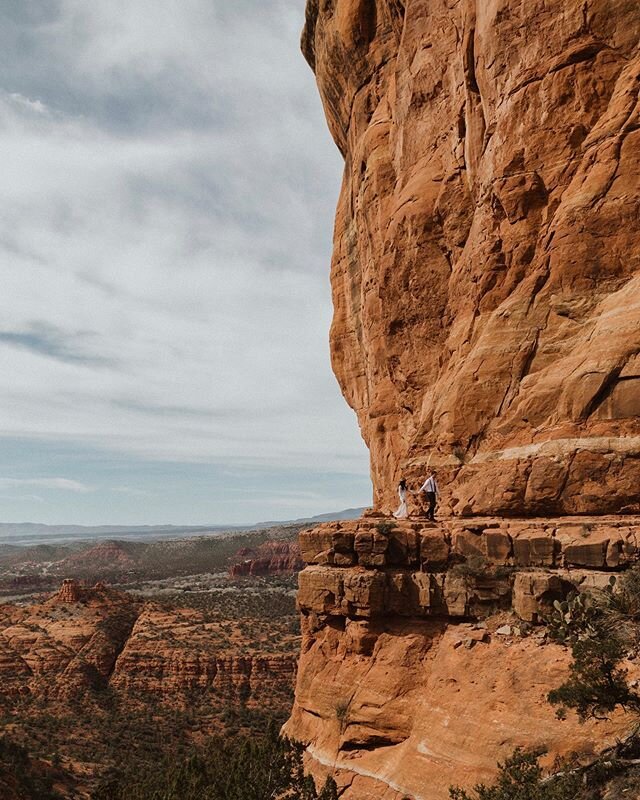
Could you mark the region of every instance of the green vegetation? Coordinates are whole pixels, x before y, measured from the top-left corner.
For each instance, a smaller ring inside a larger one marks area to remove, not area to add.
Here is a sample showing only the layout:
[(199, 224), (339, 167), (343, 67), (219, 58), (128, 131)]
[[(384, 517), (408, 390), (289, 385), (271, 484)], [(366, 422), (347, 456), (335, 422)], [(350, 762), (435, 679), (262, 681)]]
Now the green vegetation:
[(349, 707), (349, 700), (339, 700), (336, 704), (335, 708), (336, 714), (337, 719), (341, 721), (345, 720), (347, 716)]
[[(60, 786), (73, 791), (76, 781), (93, 788), (109, 786), (129, 797), (125, 789), (163, 768), (165, 778), (175, 777), (176, 765), (200, 764), (216, 741), (261, 741), (271, 726), (279, 729), (288, 716), (293, 698), (293, 675), (277, 671), (251, 684), (249, 674), (238, 673), (218, 681), (190, 682), (187, 672), (182, 683), (166, 687), (162, 695), (154, 688), (103, 685), (105, 681), (89, 680), (84, 688), (74, 685), (72, 700), (38, 693), (0, 697), (0, 730), (10, 730), (12, 742), (29, 756), (22, 772), (39, 774), (41, 768), (55, 771)], [(139, 624), (138, 637), (157, 643), (166, 660), (186, 657), (203, 666), (215, 658), (284, 655), (292, 665), (299, 648), (299, 620), (292, 591), (296, 578), (286, 577), (231, 580), (224, 576), (215, 590), (173, 591), (152, 598), (154, 614)], [(96, 625), (92, 609), (54, 604), (43, 611), (35, 610), (33, 619), (39, 624), (39, 614), (67, 619), (70, 614), (95, 625), (101, 636), (112, 637), (114, 627), (124, 623), (118, 607)], [(17, 800), (3, 785), (4, 772), (0, 761), (0, 799)], [(32, 799), (50, 800), (44, 789)], [(27, 788), (17, 797), (32, 800)], [(182, 783), (190, 773), (185, 765)], [(34, 624), (34, 634), (45, 630)], [(93, 668), (91, 664), (84, 665), (88, 675)]]
[(470, 792), (454, 786), (449, 791), (451, 800), (614, 800), (640, 797), (640, 771), (638, 767), (639, 741), (634, 738), (603, 755), (593, 763), (581, 765), (577, 762), (556, 763), (552, 774), (546, 776), (539, 762), (544, 750), (516, 750), (503, 764), (499, 764), (499, 773), (495, 783), (490, 786), (479, 784)]
[(542, 751), (516, 749), (511, 757), (507, 759), (504, 764), (499, 764), (499, 774), (496, 782), (493, 786), (477, 785), (471, 794), (457, 787), (450, 789), (450, 800), (579, 800), (582, 781), (580, 775), (568, 774), (545, 782), (539, 762)]
[(549, 702), (560, 706), (560, 715), (564, 717), (566, 708), (574, 708), (581, 718), (605, 718), (619, 706), (627, 710), (640, 711), (640, 696), (630, 688), (627, 682), (626, 671), (619, 666), (626, 653), (626, 647), (616, 636), (606, 637), (595, 636), (579, 640), (572, 646), (573, 662), (571, 666), (569, 679), (558, 688), (549, 693)]
[(640, 643), (640, 629), (638, 622), (640, 607), (640, 568), (636, 567), (624, 574), (618, 582), (613, 576), (603, 591), (572, 595), (563, 603), (556, 602), (549, 626), (552, 637), (570, 646), (573, 658), (568, 679), (558, 688), (549, 693), (549, 702), (559, 706), (559, 715), (564, 715), (567, 709), (574, 709), (582, 719), (605, 718), (618, 707), (636, 714), (640, 713), (640, 697), (628, 683), (626, 670), (621, 666), (624, 659)]
[(26, 749), (12, 741), (6, 736), (1, 736), (0, 741), (0, 797), (15, 797), (21, 800), (61, 800), (60, 795), (53, 790), (53, 779), (47, 770), (47, 765), (35, 763)]
[[(176, 766), (204, 753), (203, 741), (222, 741), (222, 735), (211, 738), (211, 730), (224, 732), (224, 741), (260, 741), (272, 731), (280, 728), (288, 715), (290, 698), (273, 699), (272, 707), (251, 708), (241, 701), (213, 695), (192, 693), (183, 709), (159, 704), (157, 696), (122, 697), (110, 688), (98, 693), (94, 692), (76, 700), (73, 709), (36, 698), (28, 700), (0, 716), (0, 728), (13, 728), (13, 746), (25, 754), (23, 774), (32, 776), (36, 774), (33, 763), (57, 763), (62, 755), (65, 762), (97, 766), (98, 785), (121, 786), (124, 798), (126, 787), (137, 783), (142, 776), (156, 775), (161, 764), (167, 775)], [(62, 782), (67, 786), (72, 776), (64, 773)], [(4, 772), (0, 754), (0, 782)], [(42, 792), (42, 800), (49, 800), (49, 796)]]
[[(12, 548), (0, 553), (0, 594), (16, 595), (56, 589), (61, 579), (70, 575), (90, 583), (101, 581), (111, 584), (134, 586), (143, 582), (206, 573), (216, 574), (225, 573), (240, 549), (253, 550), (268, 541), (294, 541), (304, 525), (292, 525), (241, 533), (233, 532), (180, 539), (145, 542), (113, 539), (87, 542), (70, 546), (45, 546)], [(30, 575), (21, 574), (27, 562)]]
[(478, 554), (468, 556), (465, 560), (455, 564), (451, 567), (450, 572), (453, 575), (460, 576), (470, 581), (487, 579), (490, 580), (501, 580), (509, 577), (516, 567), (509, 565), (503, 565), (489, 566), (484, 556)]
[(338, 800), (335, 782), (329, 778), (319, 794), (312, 779), (304, 774), (302, 759), (303, 746), (279, 736), (275, 725), (271, 725), (262, 737), (215, 737), (209, 740), (205, 747), (179, 762), (169, 757), (143, 775), (107, 778), (93, 795), (93, 800), (271, 800), (276, 797), (280, 800)]
[(591, 763), (555, 764), (554, 773), (545, 777), (539, 762), (542, 751), (517, 751), (499, 767), (498, 780), (491, 786), (477, 785), (471, 794), (459, 788), (450, 788), (451, 800), (607, 800), (619, 797), (640, 797), (640, 696), (628, 682), (623, 660), (637, 653), (640, 645), (640, 565), (625, 572), (620, 579), (612, 578), (603, 590), (572, 594), (563, 602), (555, 601), (553, 612), (547, 621), (550, 638), (569, 647), (573, 658), (567, 680), (548, 694), (549, 701), (558, 706), (558, 716), (565, 719), (568, 709), (575, 710), (581, 719), (608, 717), (613, 711), (620, 708), (631, 713), (629, 736)]
[(388, 521), (381, 521), (376, 524), (376, 529), (380, 534), (385, 536), (389, 536), (396, 526), (394, 522)]

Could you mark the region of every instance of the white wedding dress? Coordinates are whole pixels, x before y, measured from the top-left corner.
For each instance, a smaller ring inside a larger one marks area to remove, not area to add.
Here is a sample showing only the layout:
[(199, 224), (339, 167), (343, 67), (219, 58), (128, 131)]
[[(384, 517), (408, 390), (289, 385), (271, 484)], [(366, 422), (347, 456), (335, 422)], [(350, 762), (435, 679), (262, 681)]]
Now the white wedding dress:
[(408, 517), (407, 496), (408, 494), (407, 489), (400, 487), (398, 489), (398, 493), (400, 501), (400, 504), (398, 508), (392, 515), (397, 519), (403, 519)]

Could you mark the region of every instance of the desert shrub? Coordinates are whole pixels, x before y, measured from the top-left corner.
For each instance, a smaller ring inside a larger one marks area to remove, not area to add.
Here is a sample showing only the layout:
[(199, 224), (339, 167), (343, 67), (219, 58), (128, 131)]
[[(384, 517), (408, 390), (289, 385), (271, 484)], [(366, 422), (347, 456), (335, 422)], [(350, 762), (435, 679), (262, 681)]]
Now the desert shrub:
[(576, 640), (572, 646), (573, 661), (570, 667), (570, 676), (561, 686), (549, 693), (548, 698), (551, 703), (560, 706), (560, 714), (564, 708), (573, 708), (582, 719), (593, 718), (605, 718), (618, 707), (628, 710), (640, 711), (640, 696), (630, 688), (627, 682), (626, 671), (619, 666), (627, 651), (626, 644), (610, 632), (596, 629), (591, 635)]
[(599, 622), (602, 616), (601, 609), (591, 594), (571, 592), (565, 601), (554, 600), (552, 612), (546, 620), (550, 638), (564, 644), (572, 644), (585, 637), (595, 635)]
[(488, 574), (488, 568), (486, 560), (482, 555), (471, 555), (463, 562), (455, 564), (450, 571), (452, 574), (465, 577), (482, 577)]
[[(634, 567), (621, 575), (616, 581), (615, 577), (610, 580), (611, 591), (606, 591), (601, 604), (605, 617), (615, 625), (621, 624), (626, 628), (630, 625), (640, 623), (640, 567)], [(637, 627), (632, 632), (637, 640), (638, 631)]]
[(61, 800), (60, 796), (53, 788), (54, 781), (51, 776), (46, 773), (46, 765), (35, 762), (31, 755), (25, 748), (3, 736), (0, 740), (0, 791), (5, 787), (22, 800)]
[(336, 717), (339, 721), (343, 722), (346, 718), (348, 713), (349, 705), (349, 700), (339, 700), (336, 704), (335, 709)]
[(499, 768), (498, 780), (491, 786), (478, 785), (470, 793), (457, 787), (449, 789), (451, 800), (600, 800), (604, 797), (637, 796), (629, 793), (640, 789), (638, 718), (640, 711), (640, 697), (627, 682), (627, 674), (621, 663), (629, 653), (636, 651), (640, 640), (640, 567), (634, 567), (618, 579), (612, 577), (604, 590), (571, 595), (563, 602), (556, 601), (547, 622), (550, 638), (570, 648), (573, 658), (568, 679), (548, 695), (549, 701), (559, 706), (558, 715), (563, 719), (567, 708), (575, 710), (582, 719), (606, 717), (618, 707), (633, 712), (636, 724), (631, 734), (612, 751), (604, 753), (594, 763), (572, 769), (557, 765), (557, 774), (545, 777), (539, 763), (540, 751), (525, 751), (517, 749)]
[(457, 460), (463, 464), (467, 462), (468, 458), (468, 454), (467, 450), (463, 447), (459, 446), (454, 446), (452, 449), (452, 453)]
[(213, 737), (203, 750), (191, 754), (178, 764), (169, 758), (147, 775), (124, 781), (111, 777), (94, 793), (93, 800), (181, 800), (270, 800), (275, 797), (285, 800), (335, 800), (337, 793), (335, 783), (329, 778), (319, 795), (312, 778), (305, 776), (302, 761), (303, 745), (277, 735), (277, 726), (271, 726), (263, 737)]
[(449, 791), (451, 800), (577, 800), (582, 786), (581, 777), (570, 773), (550, 780), (545, 780), (539, 760), (544, 751), (538, 750), (524, 750), (517, 748), (511, 756), (498, 766), (499, 771), (497, 780), (492, 786), (478, 785), (469, 793), (458, 787), (452, 787)]
[(376, 524), (376, 529), (380, 534), (385, 536), (389, 536), (396, 526), (394, 522), (388, 521), (381, 521)]
[(613, 576), (603, 591), (570, 595), (564, 603), (555, 602), (553, 612), (548, 622), (551, 637), (570, 646), (573, 658), (568, 679), (548, 695), (549, 702), (559, 706), (559, 714), (563, 715), (566, 708), (574, 709), (582, 719), (606, 717), (618, 707), (638, 713), (640, 709), (640, 697), (628, 684), (626, 671), (620, 664), (638, 640), (638, 615), (640, 611), (640, 569), (634, 567), (619, 582)]

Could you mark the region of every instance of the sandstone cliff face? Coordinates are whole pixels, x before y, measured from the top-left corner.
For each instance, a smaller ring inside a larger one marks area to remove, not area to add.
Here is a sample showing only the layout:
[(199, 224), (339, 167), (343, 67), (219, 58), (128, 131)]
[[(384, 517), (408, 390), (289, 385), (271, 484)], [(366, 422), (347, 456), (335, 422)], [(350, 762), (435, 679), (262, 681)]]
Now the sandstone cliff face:
[(265, 543), (255, 548), (242, 548), (236, 555), (236, 562), (230, 566), (229, 573), (231, 577), (289, 574), (299, 571), (303, 566), (297, 542), (284, 542), (274, 541)]
[[(100, 584), (88, 589), (69, 579), (64, 581), (60, 591), (44, 603), (21, 607), (10, 605), (0, 606), (0, 702), (26, 696), (70, 700), (87, 690), (110, 687), (131, 700), (151, 695), (168, 704), (182, 705), (194, 694), (209, 693), (222, 704), (243, 700), (264, 707), (286, 703), (295, 675), (297, 658), (290, 652), (268, 652), (253, 648), (233, 621), (211, 622), (204, 613), (194, 609), (166, 608), (152, 602), (145, 602)], [(297, 638), (293, 633), (287, 649), (293, 651)]]
[(331, 134), (346, 159), (336, 219), (332, 279), (335, 312), (331, 335), (333, 365), (348, 403), (356, 410), (370, 452), (376, 506), (388, 510), (395, 504), (395, 486), (400, 475), (416, 481), (429, 465), (440, 468), (445, 503), (454, 515), (637, 513), (640, 509), (640, 172), (639, 52), (640, 6), (636, 0), (309, 0), (302, 48), (316, 75)]
[[(571, 591), (605, 586), (613, 572), (638, 559), (640, 542), (640, 517), (574, 518), (549, 520), (453, 519), (438, 525), (415, 519), (394, 524), (370, 518), (346, 523), (331, 523), (301, 534), (301, 551), (308, 566), (300, 573), (298, 602), (302, 617), (303, 642), (298, 671), (295, 704), (285, 732), (307, 744), (308, 766), (319, 778), (328, 772), (336, 778), (346, 800), (446, 800), (451, 784), (471, 786), (480, 781), (491, 782), (497, 765), (517, 747), (546, 747), (549, 760), (574, 753), (587, 758), (615, 741), (630, 726), (623, 714), (607, 722), (579, 723), (574, 713), (559, 721), (546, 695), (564, 681), (570, 659), (569, 651), (548, 640), (544, 628), (533, 626)], [(640, 676), (640, 665), (628, 663), (632, 676)]]
[(247, 643), (222, 635), (219, 625), (207, 621), (201, 613), (192, 609), (166, 609), (149, 602), (140, 614), (117, 662), (110, 685), (133, 696), (142, 693), (164, 699), (184, 701), (191, 693), (211, 693), (226, 702), (250, 699), (266, 708), (275, 696), (287, 691), (294, 681), (296, 667), (296, 656), (277, 653), (272, 654), (252, 652)]

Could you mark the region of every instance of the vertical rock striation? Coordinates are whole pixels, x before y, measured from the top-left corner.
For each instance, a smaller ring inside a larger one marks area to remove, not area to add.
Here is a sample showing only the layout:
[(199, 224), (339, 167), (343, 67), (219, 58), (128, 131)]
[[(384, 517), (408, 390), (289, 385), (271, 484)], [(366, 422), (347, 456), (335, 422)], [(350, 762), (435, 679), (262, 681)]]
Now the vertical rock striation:
[[(336, 216), (331, 274), (334, 310), (331, 338), (333, 368), (370, 449), (375, 510), (360, 521), (328, 524), (301, 534), (300, 606), (303, 636), (294, 707), (286, 731), (306, 743), (309, 765), (316, 774), (334, 773), (344, 799), (446, 800), (449, 785), (487, 781), (515, 746), (545, 746), (553, 757), (575, 751), (587, 758), (627, 728), (624, 717), (579, 725), (574, 716), (558, 721), (545, 697), (566, 675), (570, 655), (534, 627), (570, 591), (607, 585), (611, 571), (626, 569), (640, 554), (640, 3), (629, 0), (308, 0), (301, 49), (316, 75), (328, 125), (346, 163)], [(396, 484), (404, 476), (413, 488), (431, 466), (440, 471), (443, 522), (383, 520), (397, 503)]]
[(370, 453), (376, 507), (390, 510), (399, 476), (418, 479), (429, 465), (441, 468), (446, 506), (457, 516), (631, 513), (640, 511), (640, 66), (640, 5), (632, 0), (309, 0), (301, 47), (316, 76), (330, 130), (346, 162), (336, 218), (332, 278), (335, 311), (331, 334), (333, 366), (347, 401), (356, 410)]

